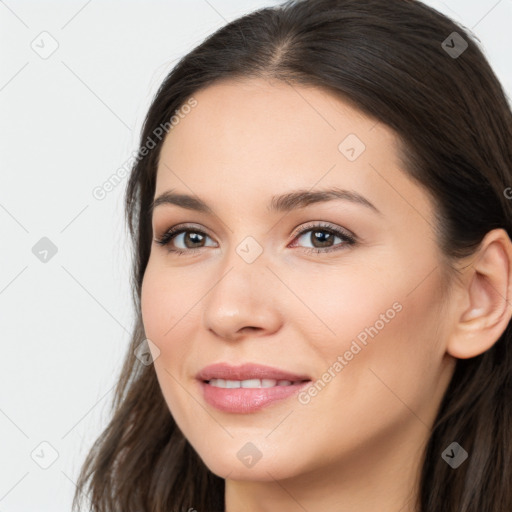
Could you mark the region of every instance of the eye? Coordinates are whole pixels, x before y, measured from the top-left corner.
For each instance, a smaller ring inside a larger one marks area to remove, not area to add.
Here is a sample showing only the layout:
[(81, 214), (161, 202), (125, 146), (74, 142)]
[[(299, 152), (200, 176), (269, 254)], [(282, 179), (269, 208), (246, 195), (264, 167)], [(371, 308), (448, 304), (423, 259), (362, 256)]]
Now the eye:
[[(294, 240), (299, 240), (303, 238), (307, 243), (308, 239), (313, 245), (309, 247), (305, 247), (305, 252), (324, 253), (342, 249), (345, 246), (353, 246), (356, 242), (356, 237), (351, 233), (336, 227), (330, 224), (319, 223), (314, 223), (305, 226), (302, 230), (297, 233)], [(156, 238), (155, 241), (159, 245), (167, 247), (168, 251), (180, 255), (187, 253), (193, 253), (202, 248), (205, 247), (204, 243), (206, 239), (210, 238), (207, 234), (193, 226), (175, 226), (166, 231), (160, 238)], [(338, 246), (334, 245), (337, 238), (342, 242)], [(173, 244), (182, 245), (177, 247), (172, 247)]]
[[(168, 250), (179, 255), (181, 254), (194, 252), (204, 246), (198, 245), (204, 242), (205, 238), (209, 238), (207, 234), (200, 230), (196, 229), (192, 226), (176, 226), (178, 227), (173, 227), (166, 231), (161, 238), (154, 239), (156, 243), (163, 246), (167, 246)], [(176, 248), (171, 247), (171, 242), (180, 244), (185, 246)]]
[[(356, 237), (351, 233), (329, 224), (319, 223), (308, 225), (297, 234), (296, 239), (299, 240), (303, 238), (305, 242), (309, 242), (313, 245), (305, 248), (307, 253), (313, 252), (314, 253), (329, 252), (339, 250), (346, 246), (353, 246), (356, 242)], [(335, 239), (338, 238), (342, 243), (337, 246), (335, 244)]]

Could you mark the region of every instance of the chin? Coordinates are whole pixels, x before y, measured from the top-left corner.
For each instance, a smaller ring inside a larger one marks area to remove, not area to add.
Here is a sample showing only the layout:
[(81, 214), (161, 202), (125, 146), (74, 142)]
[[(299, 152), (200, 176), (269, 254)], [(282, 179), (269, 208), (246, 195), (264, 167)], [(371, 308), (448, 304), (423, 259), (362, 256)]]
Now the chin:
[(210, 471), (216, 475), (224, 479), (236, 480), (259, 481), (263, 482), (286, 479), (295, 476), (297, 472), (297, 462), (293, 457), (285, 460), (279, 458), (274, 455), (266, 457), (262, 456), (258, 461), (247, 459), (245, 463), (243, 453), (241, 456), (242, 462), (235, 453), (235, 457), (226, 456), (226, 452), (221, 454), (209, 453), (207, 457), (201, 457), (201, 458)]

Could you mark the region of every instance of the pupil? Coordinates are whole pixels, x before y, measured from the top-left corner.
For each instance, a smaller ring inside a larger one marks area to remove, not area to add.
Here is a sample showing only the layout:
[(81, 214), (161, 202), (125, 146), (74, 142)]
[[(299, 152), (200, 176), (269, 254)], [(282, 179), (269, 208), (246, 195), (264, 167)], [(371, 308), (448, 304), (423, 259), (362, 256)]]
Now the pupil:
[(321, 246), (329, 246), (330, 239), (334, 236), (330, 233), (323, 231), (317, 231), (315, 232), (314, 233), (314, 237), (317, 242), (320, 242)]
[[(188, 248), (188, 240), (192, 240), (192, 244), (195, 243), (201, 242), (202, 237), (200, 234), (196, 233), (187, 233), (185, 239), (185, 243), (187, 246)], [(194, 239), (195, 237), (195, 241)]]

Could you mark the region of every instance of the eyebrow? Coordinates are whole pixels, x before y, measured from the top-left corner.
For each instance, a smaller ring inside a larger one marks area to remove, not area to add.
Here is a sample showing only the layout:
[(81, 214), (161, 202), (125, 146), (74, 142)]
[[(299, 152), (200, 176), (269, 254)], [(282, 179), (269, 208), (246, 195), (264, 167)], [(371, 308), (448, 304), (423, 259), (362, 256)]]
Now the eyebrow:
[[(381, 215), (381, 212), (367, 199), (363, 196), (355, 192), (335, 187), (316, 191), (311, 191), (302, 189), (272, 197), (266, 209), (273, 213), (288, 212), (297, 209), (306, 207), (312, 204), (337, 200), (343, 200), (366, 207)], [(172, 204), (190, 210), (206, 213), (213, 214), (213, 210), (202, 200), (196, 196), (184, 194), (175, 193), (171, 190), (163, 193), (154, 199), (149, 208), (151, 214), (157, 206), (164, 204)]]

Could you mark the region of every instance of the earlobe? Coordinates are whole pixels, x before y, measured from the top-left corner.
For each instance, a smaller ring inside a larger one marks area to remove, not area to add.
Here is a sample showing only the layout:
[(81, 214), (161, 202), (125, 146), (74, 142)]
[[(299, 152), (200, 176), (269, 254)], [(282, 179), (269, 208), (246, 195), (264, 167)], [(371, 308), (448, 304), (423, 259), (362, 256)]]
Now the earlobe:
[(472, 262), (465, 270), (465, 286), (461, 291), (464, 295), (463, 306), (457, 312), (459, 318), (447, 342), (447, 352), (454, 357), (464, 359), (478, 356), (492, 347), (500, 337), (506, 328), (512, 316), (512, 243), (505, 230), (500, 228), (493, 230), (486, 234)]

